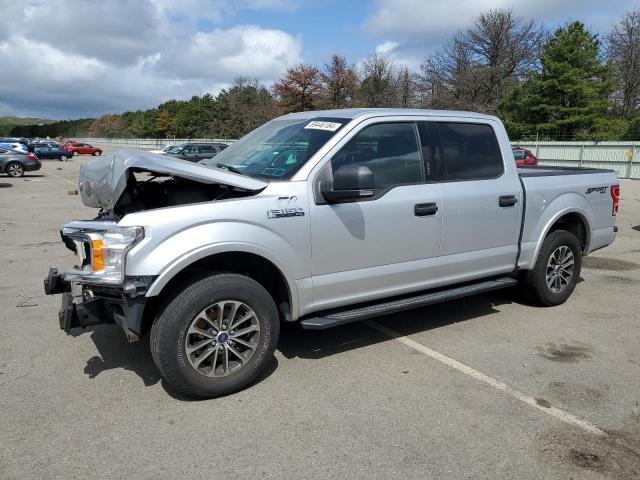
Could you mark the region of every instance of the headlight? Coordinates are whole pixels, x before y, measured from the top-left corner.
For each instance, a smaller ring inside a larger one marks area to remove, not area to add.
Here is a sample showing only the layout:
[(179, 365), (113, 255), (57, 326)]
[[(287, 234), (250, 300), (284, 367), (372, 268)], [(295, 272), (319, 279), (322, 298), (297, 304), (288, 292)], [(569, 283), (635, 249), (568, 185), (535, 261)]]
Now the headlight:
[(144, 237), (144, 229), (140, 227), (119, 227), (109, 223), (107, 228), (100, 230), (96, 228), (64, 228), (62, 233), (73, 239), (76, 243), (76, 250), (81, 261), (82, 265), (65, 275), (70, 279), (91, 282), (118, 284), (123, 281), (125, 270), (125, 260), (127, 252)]

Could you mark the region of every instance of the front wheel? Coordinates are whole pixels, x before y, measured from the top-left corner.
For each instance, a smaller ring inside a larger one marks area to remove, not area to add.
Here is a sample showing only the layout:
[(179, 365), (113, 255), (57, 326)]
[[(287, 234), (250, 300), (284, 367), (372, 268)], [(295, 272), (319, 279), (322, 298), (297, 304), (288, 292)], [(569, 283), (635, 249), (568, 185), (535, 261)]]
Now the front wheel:
[(279, 315), (274, 301), (262, 285), (247, 277), (235, 274), (216, 274), (187, 285), (163, 308), (152, 327), (150, 344), (152, 356), (163, 377), (173, 389), (185, 396), (193, 398), (209, 398), (232, 393), (249, 385), (265, 369), (273, 355), (279, 338)]
[(102, 152), (98, 151), (94, 151), (93, 154), (93, 156), (100, 156)]
[(526, 273), (522, 281), (521, 287), (528, 298), (535, 303), (544, 306), (554, 306), (564, 303), (569, 297), (575, 288), (580, 274), (582, 257), (580, 245), (576, 237), (570, 232), (563, 230), (557, 230), (550, 233), (544, 240), (534, 268)]
[(60, 157), (60, 161), (67, 161), (68, 157), (65, 155), (61, 155)]

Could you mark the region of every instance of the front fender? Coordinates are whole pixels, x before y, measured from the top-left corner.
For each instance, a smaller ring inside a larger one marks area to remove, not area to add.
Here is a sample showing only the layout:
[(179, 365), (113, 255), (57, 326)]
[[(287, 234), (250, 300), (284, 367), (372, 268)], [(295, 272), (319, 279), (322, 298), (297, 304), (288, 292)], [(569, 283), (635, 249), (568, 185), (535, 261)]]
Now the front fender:
[(531, 200), (527, 199), (527, 211), (525, 217), (525, 228), (523, 234), (520, 258), (518, 264), (519, 268), (530, 269), (534, 267), (544, 240), (555, 223), (563, 216), (573, 213), (578, 215), (584, 223), (586, 234), (586, 246), (585, 251), (589, 251), (588, 246), (591, 239), (592, 226), (594, 222), (594, 212), (588, 201), (579, 194), (570, 192), (560, 195), (547, 204), (537, 197)]

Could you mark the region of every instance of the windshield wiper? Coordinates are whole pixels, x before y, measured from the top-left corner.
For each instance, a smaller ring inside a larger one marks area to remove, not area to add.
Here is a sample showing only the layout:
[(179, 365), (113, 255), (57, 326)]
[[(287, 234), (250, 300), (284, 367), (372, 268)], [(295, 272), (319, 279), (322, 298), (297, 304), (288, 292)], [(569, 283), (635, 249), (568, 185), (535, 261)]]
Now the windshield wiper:
[(216, 165), (217, 167), (225, 169), (231, 172), (243, 175), (245, 175), (242, 170), (239, 169), (233, 166), (221, 163), (217, 163)]

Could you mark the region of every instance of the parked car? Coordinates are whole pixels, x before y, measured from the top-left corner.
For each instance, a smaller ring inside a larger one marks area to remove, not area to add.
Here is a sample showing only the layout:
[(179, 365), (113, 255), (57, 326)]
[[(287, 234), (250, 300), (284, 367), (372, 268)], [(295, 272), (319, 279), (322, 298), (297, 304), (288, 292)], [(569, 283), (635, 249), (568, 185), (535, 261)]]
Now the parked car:
[[(70, 222), (62, 227), (63, 242), (78, 256), (77, 267), (63, 274), (51, 268), (44, 283), (46, 294), (63, 294), (58, 324), (66, 332), (88, 325), (116, 322), (131, 342), (150, 332), (152, 358), (168, 385), (185, 396), (208, 397), (227, 394), (249, 385), (270, 364), (282, 323), (298, 321), (304, 329), (321, 329), (516, 285), (539, 306), (555, 306), (567, 301), (579, 281), (582, 257), (611, 244), (615, 238), (620, 185), (613, 170), (578, 168), (516, 168), (504, 125), (495, 117), (474, 113), (395, 109), (350, 109), (293, 113), (268, 122), (222, 151), (204, 167), (128, 149), (81, 166), (79, 182), (83, 204), (101, 211), (96, 219)], [(150, 181), (143, 171), (166, 180)]]
[(159, 149), (149, 150), (150, 153), (161, 154), (165, 154), (169, 153), (170, 150), (174, 148), (174, 145), (167, 145), (169, 146), (165, 146), (163, 149)]
[(102, 149), (98, 148), (86, 143), (73, 142), (69, 142), (63, 147), (67, 150), (74, 156), (81, 154), (89, 154), (94, 156), (98, 156), (102, 154)]
[(41, 163), (36, 155), (32, 153), (24, 152), (20, 150), (10, 149), (0, 147), (0, 173), (4, 173), (11, 177), (15, 177), (15, 178), (23, 176), (25, 172), (39, 170), (41, 167)]
[(6, 141), (1, 141), (0, 143), (0, 147), (13, 150), (19, 150), (25, 152), (29, 149), (23, 144), (18, 142)]
[(169, 153), (173, 157), (194, 162), (197, 162), (204, 159), (209, 159), (214, 157), (226, 147), (218, 143), (186, 143), (177, 148), (170, 150)]
[(513, 147), (512, 151), (517, 165), (520, 166), (533, 166), (538, 165), (538, 159), (530, 150), (520, 147)]
[(61, 161), (67, 161), (72, 155), (68, 150), (59, 146), (55, 146), (34, 144), (34, 152), (38, 157), (42, 159), (49, 158), (58, 159)]

